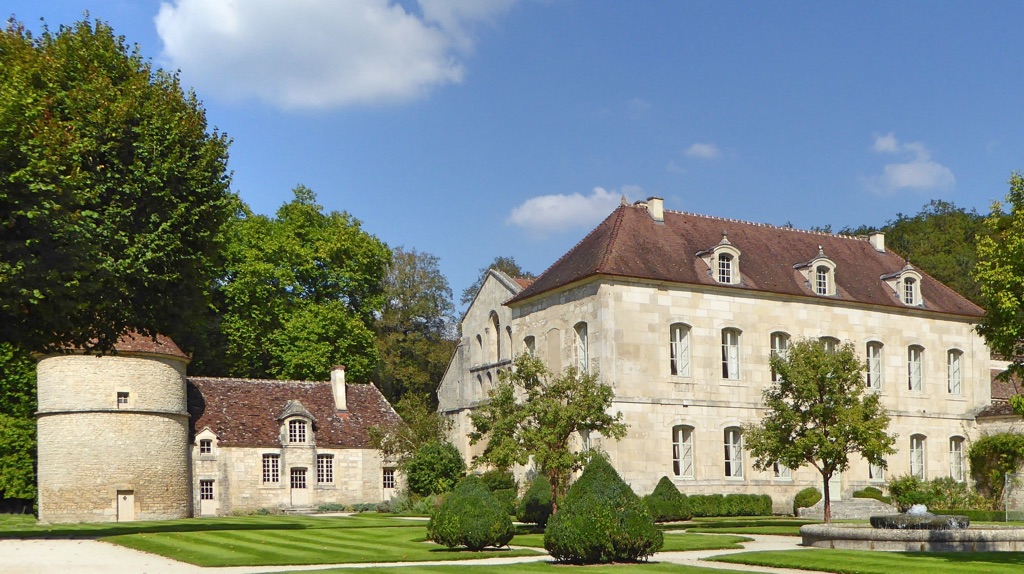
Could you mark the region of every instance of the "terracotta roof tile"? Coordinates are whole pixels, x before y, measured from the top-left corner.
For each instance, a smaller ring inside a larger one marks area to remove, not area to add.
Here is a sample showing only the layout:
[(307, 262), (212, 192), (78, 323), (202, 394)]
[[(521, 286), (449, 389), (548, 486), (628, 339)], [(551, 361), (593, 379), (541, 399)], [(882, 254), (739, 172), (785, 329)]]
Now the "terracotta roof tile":
[(156, 335), (156, 337), (150, 337), (136, 333), (130, 333), (120, 337), (116, 344), (114, 345), (114, 349), (119, 352), (141, 352), (173, 356), (188, 359), (189, 357), (168, 337), (164, 335)]
[(523, 288), (529, 287), (534, 280), (525, 278), (518, 277), (514, 277), (513, 280)]
[(336, 411), (330, 382), (266, 380), (190, 377), (188, 381), (188, 406), (191, 417), (191, 435), (207, 427), (218, 436), (218, 445), (238, 447), (280, 447), (280, 423), (278, 419), (289, 405), (289, 401), (298, 401), (314, 418), (313, 430), (317, 446), (336, 448), (370, 448), (369, 429), (373, 426), (390, 426), (403, 424), (401, 419), (376, 387), (371, 384), (347, 384), (347, 411)]
[[(663, 223), (654, 221), (643, 206), (624, 205), (619, 207), (574, 247), (508, 303), (513, 304), (590, 277), (604, 275), (763, 292), (820, 299), (811, 289), (803, 275), (793, 267), (816, 257), (820, 246), (827, 257), (835, 263), (836, 299), (890, 307), (905, 308), (893, 290), (880, 279), (884, 275), (900, 271), (908, 263), (893, 251), (879, 252), (865, 239), (807, 231), (665, 210)], [(921, 291), (925, 310), (980, 318), (983, 310), (922, 271)], [(716, 246), (722, 239), (723, 232), (727, 232), (730, 243), (741, 252), (739, 263), (741, 285), (723, 286), (717, 283), (708, 271), (708, 266), (695, 254)]]
[(1019, 381), (1015, 384), (1013, 380), (1005, 380), (999, 377), (1003, 371), (998, 369), (991, 369), (991, 397), (993, 402), (1000, 401), (1006, 401), (1010, 397), (1019, 393), (1020, 385)]

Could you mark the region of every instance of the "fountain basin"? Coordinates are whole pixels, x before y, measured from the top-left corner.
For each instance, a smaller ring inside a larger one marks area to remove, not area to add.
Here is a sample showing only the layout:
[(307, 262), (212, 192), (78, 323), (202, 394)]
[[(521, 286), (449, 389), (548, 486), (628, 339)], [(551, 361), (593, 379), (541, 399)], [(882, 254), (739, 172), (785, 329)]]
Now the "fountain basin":
[(816, 524), (802, 526), (800, 530), (803, 546), (823, 548), (925, 552), (960, 551), (1024, 551), (1024, 529), (1013, 527), (988, 527), (945, 530), (920, 530), (875, 528), (866, 524)]
[(928, 513), (921, 514), (899, 514), (876, 516), (870, 516), (870, 523), (873, 528), (884, 529), (925, 530), (940, 530), (963, 529), (968, 528), (970, 524), (970, 517), (959, 515), (935, 515)]

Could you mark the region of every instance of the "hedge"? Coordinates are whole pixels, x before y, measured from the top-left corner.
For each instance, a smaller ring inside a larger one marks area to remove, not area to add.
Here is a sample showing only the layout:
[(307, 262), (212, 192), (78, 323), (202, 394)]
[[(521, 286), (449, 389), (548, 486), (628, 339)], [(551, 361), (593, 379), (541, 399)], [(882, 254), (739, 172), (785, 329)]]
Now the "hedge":
[(760, 495), (746, 494), (732, 494), (726, 495), (715, 494), (711, 495), (689, 495), (686, 499), (692, 517), (748, 516), (772, 516), (772, 500), (770, 496), (765, 494)]
[(667, 522), (688, 520), (692, 517), (686, 495), (681, 494), (676, 487), (667, 476), (663, 476), (652, 493), (644, 497), (643, 501), (655, 522)]

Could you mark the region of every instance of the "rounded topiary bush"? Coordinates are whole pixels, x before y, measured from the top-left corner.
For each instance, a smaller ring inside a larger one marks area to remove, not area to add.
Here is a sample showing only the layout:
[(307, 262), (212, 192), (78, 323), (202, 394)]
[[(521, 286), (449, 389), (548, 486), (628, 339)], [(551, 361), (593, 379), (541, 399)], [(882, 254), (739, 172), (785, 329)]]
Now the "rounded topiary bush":
[(450, 548), (464, 546), (472, 550), (477, 550), (487, 547), (498, 547), (507, 545), (514, 535), (514, 531), (511, 519), (507, 511), (498, 500), (494, 498), (478, 477), (468, 476), (462, 480), (428, 522), (427, 530), (429, 539)]
[(408, 489), (414, 494), (422, 496), (449, 492), (463, 476), (466, 468), (464, 460), (456, 447), (450, 443), (437, 441), (432, 441), (420, 447), (404, 467)]
[(667, 476), (663, 476), (652, 493), (644, 497), (643, 501), (651, 516), (655, 522), (665, 522), (689, 520), (691, 516), (686, 496), (681, 493)]
[(822, 498), (822, 494), (816, 487), (808, 487), (798, 492), (794, 498), (794, 514), (798, 514), (798, 510), (801, 508), (808, 508), (813, 506), (819, 502)]
[(517, 485), (513, 473), (507, 470), (490, 470), (483, 473), (480, 477), (484, 485), (492, 492), (496, 492), (502, 490), (517, 490)]
[(550, 517), (545, 531), (544, 548), (559, 562), (586, 564), (645, 559), (663, 546), (663, 535), (656, 527), (644, 504), (603, 457), (594, 456), (581, 476), (571, 487), (557, 513)]
[(546, 525), (552, 511), (551, 487), (547, 478), (539, 474), (531, 483), (529, 488), (520, 501), (515, 515), (520, 522), (533, 523), (542, 527)]

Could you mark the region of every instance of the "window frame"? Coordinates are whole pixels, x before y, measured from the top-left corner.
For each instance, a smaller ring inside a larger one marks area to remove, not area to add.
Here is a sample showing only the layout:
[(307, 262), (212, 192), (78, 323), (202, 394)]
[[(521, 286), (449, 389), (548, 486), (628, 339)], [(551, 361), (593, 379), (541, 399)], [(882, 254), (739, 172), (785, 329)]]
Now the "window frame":
[(694, 427), (687, 425), (676, 425), (672, 427), (672, 434), (673, 476), (677, 478), (686, 479), (690, 479), (694, 478), (694, 455), (693, 451), (694, 443)]
[(681, 322), (677, 322), (670, 325), (670, 343), (669, 347), (670, 363), (670, 375), (680, 377), (691, 377), (692, 356), (691, 347), (691, 329), (689, 325)]
[(884, 483), (886, 481), (885, 476), (885, 468), (881, 465), (876, 465), (869, 462), (869, 466), (868, 473), (869, 481), (874, 482), (880, 482)]
[(317, 462), (317, 484), (334, 484), (334, 454), (317, 454), (316, 460)]
[(955, 435), (950, 437), (949, 441), (950, 461), (950, 477), (958, 483), (962, 483), (966, 481), (966, 463), (964, 447), (965, 443), (964, 437)]
[(916, 433), (910, 436), (910, 475), (916, 477), (921, 480), (927, 480), (927, 461), (926, 452), (927, 436)]
[(280, 462), (281, 458), (280, 454), (274, 453), (262, 453), (262, 484), (280, 484)]
[(723, 380), (738, 381), (741, 376), (741, 361), (740, 346), (741, 330), (734, 328), (728, 327), (721, 330), (722, 377)]
[(531, 357), (536, 357), (536, 337), (532, 335), (528, 335), (523, 340), (525, 353)]
[(905, 305), (912, 306), (918, 305), (919, 298), (918, 294), (919, 290), (919, 280), (915, 277), (904, 277), (901, 281), (902, 290), (901, 299)]
[(307, 468), (303, 467), (291, 467), (289, 470), (289, 485), (290, 489), (304, 490), (308, 488), (308, 475)]
[(792, 469), (777, 461), (773, 463), (773, 478), (777, 480), (786, 480), (790, 481), (793, 480), (792, 473)]
[(290, 418), (287, 423), (287, 444), (308, 444), (308, 421), (303, 418)]
[(215, 500), (214, 479), (199, 479), (199, 500)]
[(213, 450), (213, 443), (212, 439), (200, 439), (198, 447), (199, 447), (199, 455), (211, 455)]
[(924, 347), (917, 345), (910, 345), (907, 349), (907, 372), (908, 390), (921, 393), (924, 389)]
[(588, 324), (582, 320), (574, 325), (573, 332), (574, 330), (575, 365), (578, 372), (582, 374), (589, 374), (589, 335)]
[(883, 356), (884, 346), (881, 342), (875, 341), (870, 341), (866, 343), (866, 353), (867, 357), (865, 374), (866, 386), (869, 388), (878, 390), (882, 388), (884, 381), (884, 367)]
[(724, 453), (724, 474), (727, 479), (734, 479), (739, 480), (744, 478), (743, 457), (743, 438), (742, 431), (740, 427), (731, 426), (724, 429), (723, 433)]
[(833, 281), (831, 275), (832, 270), (828, 266), (820, 264), (814, 267), (814, 276), (815, 280), (814, 285), (815, 294), (822, 296), (827, 296), (833, 293), (832, 287)]
[(963, 379), (962, 374), (963, 352), (956, 348), (947, 350), (947, 390), (950, 395), (957, 396), (962, 396), (963, 392)]
[[(785, 360), (788, 356), (788, 351), (790, 336), (788, 333), (781, 331), (775, 331), (770, 334), (770, 357), (774, 356), (778, 356)], [(771, 379), (774, 383), (778, 381), (778, 375), (775, 369), (771, 367)]]
[(382, 467), (382, 488), (386, 490), (396, 489), (397, 483), (395, 468), (389, 467)]
[(730, 253), (717, 253), (715, 258), (716, 264), (716, 279), (718, 283), (733, 285), (733, 266), (734, 256)]

